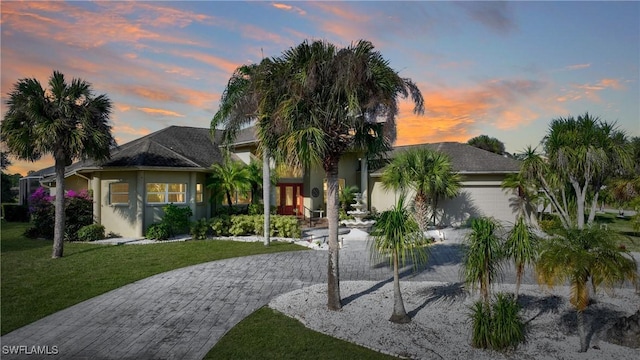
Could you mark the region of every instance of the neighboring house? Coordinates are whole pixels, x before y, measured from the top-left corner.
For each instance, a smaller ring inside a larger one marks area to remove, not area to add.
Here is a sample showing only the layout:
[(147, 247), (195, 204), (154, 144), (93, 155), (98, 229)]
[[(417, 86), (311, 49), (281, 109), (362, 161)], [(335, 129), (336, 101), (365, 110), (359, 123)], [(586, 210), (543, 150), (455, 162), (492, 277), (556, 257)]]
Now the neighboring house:
[[(114, 149), (110, 160), (98, 163), (93, 161), (80, 161), (66, 168), (64, 188), (79, 191), (84, 189), (93, 190), (95, 220), (105, 226), (106, 231), (129, 237), (142, 237), (146, 229), (161, 218), (163, 206), (169, 203), (191, 207), (195, 219), (211, 217), (212, 207), (208, 200), (211, 195), (205, 185), (212, 164), (222, 161), (222, 150), (211, 140), (209, 128), (171, 126), (125, 144)], [(448, 154), (452, 160), (454, 170), (463, 175), (463, 186), (457, 198), (439, 201), (439, 208), (444, 210), (445, 225), (457, 225), (465, 222), (468, 218), (483, 215), (492, 216), (499, 220), (513, 222), (516, 213), (510, 206), (510, 200), (515, 194), (501, 190), (500, 184), (506, 175), (520, 170), (518, 161), (461, 143), (446, 142), (425, 145)], [(320, 216), (326, 209), (326, 186), (324, 170), (318, 166), (301, 172), (278, 167), (278, 182), (272, 193), (272, 201), (278, 213), (310, 217)], [(341, 187), (356, 185), (363, 194), (363, 200), (368, 209), (385, 210), (395, 204), (396, 193), (383, 191), (380, 181), (381, 170), (369, 173), (367, 161), (361, 153), (347, 153), (341, 158), (338, 175)], [(257, 144), (254, 127), (242, 130), (229, 148), (234, 159), (249, 163), (255, 156)], [(51, 188), (55, 187), (54, 170), (52, 166), (21, 179), (21, 200), (35, 189), (34, 180)], [(408, 147), (398, 147), (388, 155), (391, 159), (396, 152)]]
[[(442, 225), (451, 225), (458, 226), (463, 224), (470, 218), (482, 216), (490, 216), (502, 222), (514, 223), (517, 210), (513, 205), (513, 201), (516, 195), (513, 191), (501, 189), (501, 183), (508, 174), (518, 173), (520, 168), (520, 162), (514, 159), (474, 147), (465, 143), (449, 142), (395, 147), (388, 158), (393, 158), (397, 153), (410, 148), (423, 146), (447, 154), (450, 158), (454, 171), (462, 176), (462, 185), (459, 195), (452, 199), (439, 199), (438, 204), (438, 219), (442, 219)], [(380, 211), (387, 209), (395, 204), (396, 193), (384, 191), (381, 182), (382, 169), (370, 174), (371, 192), (371, 206)]]

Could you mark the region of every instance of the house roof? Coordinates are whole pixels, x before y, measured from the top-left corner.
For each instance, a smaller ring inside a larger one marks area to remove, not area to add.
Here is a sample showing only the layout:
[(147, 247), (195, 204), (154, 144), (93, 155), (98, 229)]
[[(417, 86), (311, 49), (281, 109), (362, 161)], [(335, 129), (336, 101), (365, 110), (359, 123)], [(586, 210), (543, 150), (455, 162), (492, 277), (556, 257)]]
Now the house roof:
[[(441, 142), (439, 143), (423, 144), (395, 147), (391, 152), (387, 154), (387, 158), (392, 159), (401, 152), (414, 148), (426, 147), (447, 154), (450, 158), (454, 171), (461, 173), (517, 173), (520, 169), (520, 161), (490, 152), (464, 143), (452, 142)], [(383, 170), (381, 169), (371, 174), (373, 176), (380, 176)]]
[[(222, 161), (222, 155), (219, 148), (211, 139), (210, 129), (180, 126), (170, 126), (115, 148), (112, 150), (110, 159), (105, 161), (81, 160), (65, 168), (65, 174), (69, 174), (84, 170), (92, 170), (113, 167), (147, 167), (208, 169), (212, 164)], [(31, 174), (37, 176), (48, 177), (54, 175), (55, 167), (49, 167)]]

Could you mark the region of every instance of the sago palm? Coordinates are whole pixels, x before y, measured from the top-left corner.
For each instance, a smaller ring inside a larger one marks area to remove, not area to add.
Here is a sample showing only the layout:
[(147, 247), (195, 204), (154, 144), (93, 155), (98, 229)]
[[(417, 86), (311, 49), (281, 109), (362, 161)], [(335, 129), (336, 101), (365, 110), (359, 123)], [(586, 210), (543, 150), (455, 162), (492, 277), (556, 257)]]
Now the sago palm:
[(484, 303), (488, 306), (490, 299), (490, 287), (500, 274), (500, 261), (503, 255), (501, 241), (498, 234), (501, 228), (499, 224), (492, 218), (477, 218), (472, 220), (471, 231), (466, 237), (466, 247), (462, 270), (462, 276), (466, 285), (473, 291), (479, 288)]
[(627, 250), (620, 247), (616, 240), (616, 234), (591, 227), (583, 229), (572, 228), (563, 230), (563, 236), (546, 240), (541, 243), (539, 257), (536, 264), (536, 270), (539, 282), (550, 287), (568, 282), (571, 288), (569, 301), (576, 309), (577, 322), (580, 339), (580, 352), (586, 351), (588, 347), (583, 316), (583, 312), (589, 304), (589, 283), (591, 283), (594, 292), (602, 285), (607, 289), (611, 289), (627, 280), (637, 284), (638, 280), (637, 263)]
[(389, 320), (396, 323), (405, 323), (410, 322), (410, 318), (406, 313), (402, 297), (399, 280), (399, 266), (405, 267), (408, 258), (414, 266), (426, 263), (428, 256), (428, 240), (408, 211), (405, 206), (405, 197), (401, 196), (395, 206), (390, 210), (382, 212), (373, 229), (372, 255), (377, 256), (388, 256), (393, 269), (394, 303), (393, 312)]
[(65, 168), (75, 160), (90, 158), (96, 160), (104, 160), (109, 158), (111, 149), (115, 144), (109, 121), (112, 105), (108, 97), (104, 94), (95, 96), (88, 82), (74, 78), (68, 83), (62, 73), (54, 71), (48, 82), (49, 87), (45, 90), (37, 79), (27, 78), (19, 80), (9, 94), (8, 109), (0, 126), (1, 138), (9, 153), (21, 160), (35, 161), (46, 155), (52, 155), (54, 160), (56, 188), (54, 237), (52, 258), (63, 257), (63, 240), (65, 224), (64, 202), (65, 180), (64, 176)]

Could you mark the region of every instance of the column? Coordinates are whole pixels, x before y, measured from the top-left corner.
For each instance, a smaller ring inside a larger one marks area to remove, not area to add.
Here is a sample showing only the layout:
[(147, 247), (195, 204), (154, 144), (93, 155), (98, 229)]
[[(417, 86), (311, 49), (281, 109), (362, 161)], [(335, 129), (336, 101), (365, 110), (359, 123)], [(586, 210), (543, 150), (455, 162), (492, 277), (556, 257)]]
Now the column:
[(144, 237), (144, 228), (145, 200), (145, 180), (144, 171), (137, 171), (136, 182), (136, 214), (135, 218), (136, 222), (136, 236), (140, 237)]
[(93, 211), (94, 221), (99, 224), (101, 224), (101, 209), (102, 203), (101, 184), (101, 180), (100, 173), (94, 173), (91, 182), (91, 188), (93, 192)]
[(360, 189), (362, 196), (362, 202), (365, 206), (362, 208), (369, 211), (368, 188), (368, 162), (365, 154), (360, 160), (361, 162), (361, 184)]

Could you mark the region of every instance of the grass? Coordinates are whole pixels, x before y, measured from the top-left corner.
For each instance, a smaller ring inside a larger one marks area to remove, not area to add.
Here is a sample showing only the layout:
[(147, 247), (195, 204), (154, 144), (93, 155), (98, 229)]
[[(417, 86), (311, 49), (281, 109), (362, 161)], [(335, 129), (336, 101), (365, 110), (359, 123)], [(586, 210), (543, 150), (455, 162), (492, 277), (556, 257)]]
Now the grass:
[(263, 307), (239, 323), (232, 329), (210, 350), (204, 359), (345, 359), (396, 359), (396, 358), (341, 340), (310, 330), (298, 321), (267, 307)]
[(64, 257), (60, 259), (51, 259), (52, 241), (28, 239), (22, 235), (29, 224), (23, 223), (9, 223), (2, 221), (1, 226), (0, 248), (1, 252), (1, 305), (0, 310), (2, 335), (65, 308), (143, 278), (167, 271), (205, 262), (241, 256), (307, 249), (293, 244), (273, 242), (268, 248), (261, 243), (255, 243), (224, 241), (197, 241), (177, 242), (149, 245), (108, 246), (85, 243), (65, 243)]
[(619, 218), (615, 213), (603, 213), (599, 214), (596, 214), (595, 221), (596, 224), (600, 224), (610, 230), (618, 233), (622, 235), (621, 244), (625, 246), (629, 251), (640, 252), (640, 233), (634, 230), (632, 222), (629, 217)]

